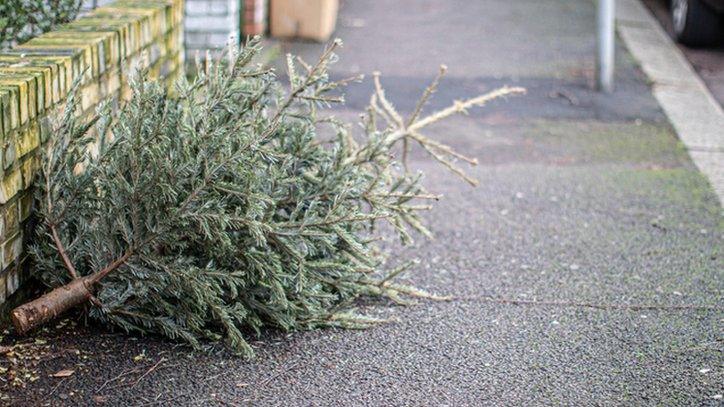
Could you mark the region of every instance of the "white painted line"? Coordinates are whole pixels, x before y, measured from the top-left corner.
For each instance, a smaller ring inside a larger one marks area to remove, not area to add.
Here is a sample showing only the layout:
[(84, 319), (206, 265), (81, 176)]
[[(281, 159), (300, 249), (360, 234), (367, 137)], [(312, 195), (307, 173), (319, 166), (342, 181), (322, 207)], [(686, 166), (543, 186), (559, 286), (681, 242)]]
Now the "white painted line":
[(724, 111), (681, 52), (669, 37), (646, 7), (638, 0), (618, 0), (617, 9), (617, 29), (621, 38), (652, 83), (652, 92), (666, 114), (679, 137), (686, 146), (694, 162), (703, 174), (707, 176), (718, 196), (720, 203), (724, 203)]

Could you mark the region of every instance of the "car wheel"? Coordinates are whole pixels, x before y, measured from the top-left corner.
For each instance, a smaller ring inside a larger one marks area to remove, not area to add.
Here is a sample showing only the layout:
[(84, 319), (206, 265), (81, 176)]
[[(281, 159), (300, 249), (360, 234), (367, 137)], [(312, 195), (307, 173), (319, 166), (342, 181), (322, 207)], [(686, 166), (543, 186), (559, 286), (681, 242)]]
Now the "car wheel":
[(718, 15), (700, 0), (672, 0), (671, 8), (671, 12), (675, 34), (678, 41), (684, 44), (694, 46), (699, 46), (712, 44), (720, 39), (721, 29)]

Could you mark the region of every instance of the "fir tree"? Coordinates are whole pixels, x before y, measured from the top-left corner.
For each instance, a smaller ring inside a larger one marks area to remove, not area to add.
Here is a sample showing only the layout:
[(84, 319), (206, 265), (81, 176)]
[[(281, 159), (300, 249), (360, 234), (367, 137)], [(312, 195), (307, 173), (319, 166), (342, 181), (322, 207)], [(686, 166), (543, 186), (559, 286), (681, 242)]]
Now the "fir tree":
[[(87, 312), (92, 319), (130, 332), (155, 333), (199, 347), (205, 341), (225, 340), (234, 350), (251, 355), (245, 334), (269, 328), (293, 330), (332, 326), (362, 329), (378, 321), (349, 311), (359, 296), (383, 296), (402, 303), (409, 296), (429, 296), (424, 292), (393, 281), (408, 265), (387, 271), (374, 244), (381, 232), (374, 225), (387, 221), (405, 244), (411, 240), (413, 231), (429, 235), (418, 214), (439, 198), (423, 189), (420, 176), (399, 169), (393, 158), (399, 144), (405, 158), (410, 144), (416, 143), (456, 174), (473, 183), (454, 162), (461, 159), (474, 165), (475, 161), (420, 133), (427, 125), (500, 96), (522, 92), (516, 88), (504, 88), (423, 117), (421, 111), (444, 72), (428, 87), (411, 117), (404, 119), (386, 98), (378, 75), (374, 75), (375, 90), (358, 134), (332, 116), (324, 116), (324, 109), (343, 100), (337, 92), (350, 80), (332, 81), (327, 73), (339, 41), (328, 47), (314, 66), (287, 55), (289, 86), (288, 92), (272, 71), (252, 62), (260, 47), (257, 40), (204, 67), (194, 81), (180, 80), (173, 94), (140, 73), (132, 85), (133, 96), (116, 118), (105, 108), (91, 124), (81, 125), (74, 116), (75, 101), (71, 99), (54, 141), (48, 145), (37, 187), (37, 205), (41, 223), (32, 248), (38, 275), (54, 291), (13, 311), (14, 323), (21, 332), (44, 322), (72, 306), (90, 300)], [(318, 134), (328, 125), (335, 137), (327, 141)]]

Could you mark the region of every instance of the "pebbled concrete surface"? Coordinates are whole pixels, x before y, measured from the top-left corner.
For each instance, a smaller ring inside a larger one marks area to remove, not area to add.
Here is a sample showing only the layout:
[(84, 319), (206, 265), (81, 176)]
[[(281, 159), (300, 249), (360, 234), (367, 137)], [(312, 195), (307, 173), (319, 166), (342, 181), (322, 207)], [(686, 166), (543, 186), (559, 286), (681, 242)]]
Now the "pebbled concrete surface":
[[(481, 165), (469, 171), (482, 182), (477, 189), (457, 181), (418, 153), (412, 155), (412, 166), (426, 171), (429, 189), (446, 196), (427, 217), (437, 237), (404, 249), (394, 246), (391, 263), (417, 257), (422, 263), (405, 278), (412, 283), (437, 292), (469, 297), (490, 296), (516, 299), (621, 304), (722, 305), (724, 228), (722, 209), (705, 178), (695, 168), (656, 105), (640, 73), (624, 50), (619, 51), (620, 83), (615, 94), (603, 97), (591, 91), (594, 2), (546, 1), (365, 1), (343, 2), (338, 33), (347, 43), (336, 75), (378, 69), (384, 72), (390, 98), (407, 111), (440, 62), (450, 65), (450, 74), (430, 108), (506, 83), (531, 87), (530, 95), (507, 100), (436, 126), (427, 133), (479, 158)], [(134, 338), (68, 322), (38, 335), (44, 340), (38, 380), (10, 391), (8, 402), (17, 405), (300, 405), (721, 405), (722, 385), (722, 311), (600, 310), (572, 307), (520, 306), (468, 300), (397, 307), (372, 302), (360, 305), (366, 312), (397, 320), (364, 332), (332, 330), (288, 334), (268, 333), (255, 344), (259, 356), (251, 362), (230, 356), (221, 349), (203, 355), (153, 338)], [(368, 95), (368, 81), (351, 90), (348, 107), (339, 114), (352, 119)], [(318, 46), (291, 43), (291, 50), (309, 53)], [(48, 377), (61, 369), (76, 369), (67, 379)]]

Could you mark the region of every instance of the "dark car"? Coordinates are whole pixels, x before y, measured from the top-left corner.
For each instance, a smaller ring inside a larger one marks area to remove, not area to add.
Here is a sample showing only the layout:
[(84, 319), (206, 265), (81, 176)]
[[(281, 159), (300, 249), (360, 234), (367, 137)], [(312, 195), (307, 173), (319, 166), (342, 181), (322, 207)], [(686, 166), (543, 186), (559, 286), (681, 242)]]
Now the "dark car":
[(671, 12), (674, 30), (678, 41), (686, 45), (697, 46), (709, 45), (721, 42), (724, 37), (724, 0), (671, 0)]

